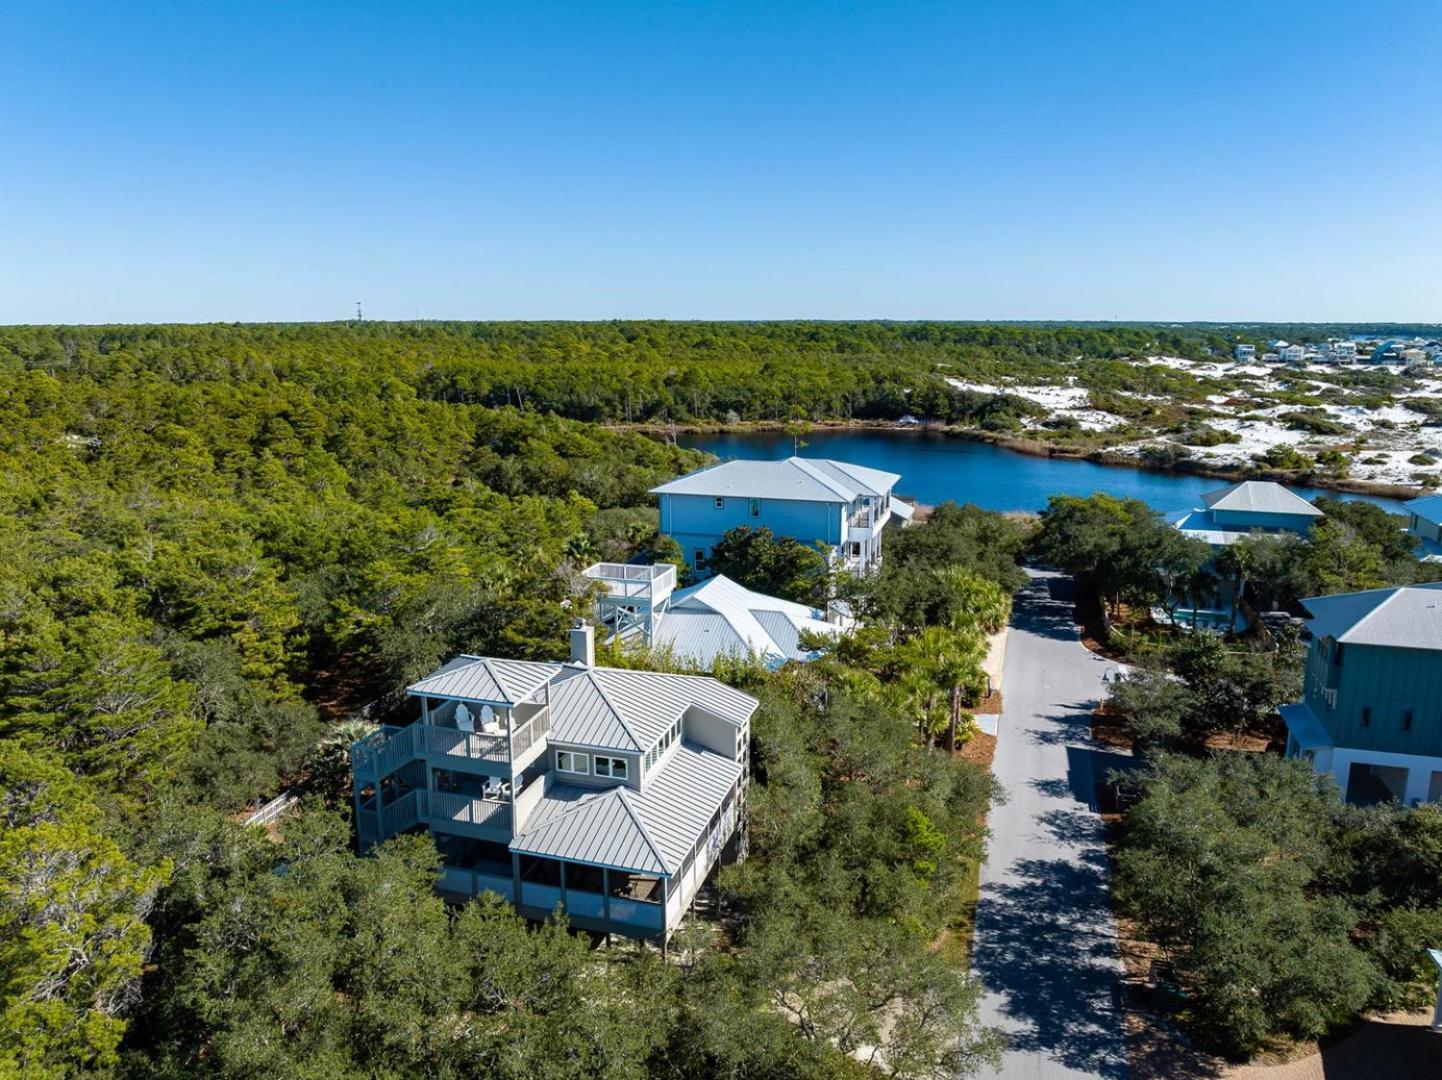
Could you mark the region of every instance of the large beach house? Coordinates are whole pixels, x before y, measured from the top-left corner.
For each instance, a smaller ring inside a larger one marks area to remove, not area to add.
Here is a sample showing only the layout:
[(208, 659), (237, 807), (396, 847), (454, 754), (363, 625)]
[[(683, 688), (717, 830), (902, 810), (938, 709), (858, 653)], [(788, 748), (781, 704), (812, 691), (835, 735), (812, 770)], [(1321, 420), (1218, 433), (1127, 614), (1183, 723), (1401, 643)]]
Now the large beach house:
[(420, 705), (420, 719), (408, 726), (388, 726), (357, 742), (351, 751), (356, 822), (362, 849), (408, 830), (426, 829), (434, 836), (444, 861), (440, 890), (463, 898), (490, 890), (509, 900), (527, 917), (541, 919), (562, 907), (573, 926), (665, 943), (717, 861), (740, 855), (748, 777), (749, 723), (758, 701), (712, 678), (596, 667), (592, 627), (582, 624), (572, 631), (571, 662), (557, 664), (460, 655), (406, 690)]
[(1349, 801), (1362, 803), (1391, 798), (1408, 803), (1442, 800), (1442, 582), (1410, 587), (1378, 589), (1304, 600), (1312, 638), (1306, 663), (1303, 701), (1280, 709), (1288, 730), (1287, 755), (1309, 759), (1316, 770), (1334, 775)]
[(1202, 495), (1203, 505), (1184, 514), (1174, 524), (1184, 535), (1204, 540), (1216, 548), (1225, 547), (1255, 532), (1306, 535), (1316, 520), (1323, 516), (1322, 511), (1284, 486), (1271, 481), (1246, 481)]
[(698, 470), (652, 489), (659, 499), (660, 531), (678, 541), (690, 566), (703, 570), (711, 549), (728, 530), (738, 527), (767, 527), (776, 535), (823, 546), (834, 565), (862, 571), (879, 558), (882, 530), (893, 522), (910, 522), (915, 508), (892, 494), (899, 475), (843, 462), (794, 456), (783, 460), (731, 460)]

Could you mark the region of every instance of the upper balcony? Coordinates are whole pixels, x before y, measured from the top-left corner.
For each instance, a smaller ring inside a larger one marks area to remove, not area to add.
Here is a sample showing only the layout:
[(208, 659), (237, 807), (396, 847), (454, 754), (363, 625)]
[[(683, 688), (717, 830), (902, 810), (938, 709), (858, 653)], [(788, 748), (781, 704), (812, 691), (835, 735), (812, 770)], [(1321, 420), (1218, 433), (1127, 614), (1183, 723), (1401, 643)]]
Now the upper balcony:
[(583, 576), (604, 584), (610, 597), (659, 607), (668, 599), (676, 586), (676, 567), (669, 563), (642, 565), (600, 562), (592, 565), (583, 570)]
[[(485, 720), (479, 715), (454, 709), (430, 712), (429, 723), (418, 724), (417, 750), (435, 766), (454, 767), (468, 763), (480, 765), (485, 772), (514, 772), (523, 769), (543, 753), (551, 723), (549, 705), (524, 703), (511, 710), (508, 716)], [(504, 766), (500, 770), (486, 766)]]

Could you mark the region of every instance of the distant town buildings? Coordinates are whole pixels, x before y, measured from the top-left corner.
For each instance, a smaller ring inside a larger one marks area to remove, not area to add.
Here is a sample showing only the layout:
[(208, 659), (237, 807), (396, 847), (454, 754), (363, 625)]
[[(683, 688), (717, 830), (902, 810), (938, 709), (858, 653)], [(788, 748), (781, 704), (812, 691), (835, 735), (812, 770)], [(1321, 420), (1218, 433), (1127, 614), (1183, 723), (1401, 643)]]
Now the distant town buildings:
[[(1368, 341), (1334, 339), (1313, 343), (1296, 343), (1280, 340), (1269, 342), (1260, 356), (1260, 362), (1268, 364), (1350, 364), (1360, 362), (1414, 366), (1442, 364), (1442, 340), (1419, 338), (1405, 339), (1381, 339)], [(1233, 351), (1234, 359), (1240, 363), (1251, 363), (1258, 359), (1257, 346), (1250, 344), (1235, 344)]]

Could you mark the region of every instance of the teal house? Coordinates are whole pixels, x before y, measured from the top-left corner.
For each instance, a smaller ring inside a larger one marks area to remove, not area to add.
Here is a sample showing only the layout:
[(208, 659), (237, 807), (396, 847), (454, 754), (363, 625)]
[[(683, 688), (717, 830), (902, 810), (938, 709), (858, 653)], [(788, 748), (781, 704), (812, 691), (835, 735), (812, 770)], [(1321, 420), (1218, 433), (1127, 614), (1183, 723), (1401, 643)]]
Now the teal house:
[(1418, 586), (1382, 589), (1307, 599), (1311, 640), (1306, 664), (1303, 700), (1280, 709), (1288, 730), (1287, 755), (1309, 760), (1317, 771), (1333, 774), (1350, 802), (1367, 803), (1394, 798), (1407, 804), (1442, 801), (1442, 582)]
[(658, 500), (661, 532), (677, 541), (693, 569), (703, 569), (712, 548), (727, 531), (739, 527), (768, 527), (775, 535), (822, 547), (835, 567), (863, 571), (879, 559), (883, 529), (911, 521), (915, 507), (893, 496), (899, 475), (844, 462), (795, 456), (782, 460), (732, 460), (704, 468), (652, 489)]
[(1184, 535), (1203, 540), (1217, 548), (1228, 546), (1253, 533), (1306, 535), (1323, 513), (1313, 505), (1282, 485), (1268, 481), (1246, 481), (1202, 495), (1203, 505), (1184, 514), (1173, 523)]

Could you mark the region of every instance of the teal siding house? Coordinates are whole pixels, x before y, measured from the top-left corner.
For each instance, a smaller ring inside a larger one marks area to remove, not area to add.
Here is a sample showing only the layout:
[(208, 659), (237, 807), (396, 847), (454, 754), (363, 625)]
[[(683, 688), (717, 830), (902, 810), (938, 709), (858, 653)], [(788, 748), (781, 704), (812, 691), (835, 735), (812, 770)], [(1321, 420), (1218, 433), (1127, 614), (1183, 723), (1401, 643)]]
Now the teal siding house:
[(1349, 801), (1363, 804), (1392, 798), (1408, 804), (1442, 801), (1442, 582), (1419, 586), (1373, 590), (1304, 600), (1312, 638), (1306, 663), (1303, 701), (1280, 709), (1288, 730), (1287, 756), (1306, 758), (1317, 771), (1333, 774)]
[(744, 857), (744, 810), (749, 781), (749, 724), (758, 700), (710, 678), (597, 667), (592, 627), (582, 624), (573, 629), (571, 662), (549, 663), (460, 655), (407, 689), (420, 714), (412, 724), (384, 727), (351, 747), (355, 817), (361, 850), (403, 832), (431, 832), (444, 861), (437, 888), (457, 901), (486, 892), (498, 893), (527, 917), (542, 920), (561, 908), (576, 927), (666, 943), (712, 869), (721, 861)]
[(1419, 539), (1419, 556), (1425, 561), (1435, 561), (1442, 557), (1442, 495), (1434, 494), (1410, 500), (1403, 505), (1408, 514), (1407, 532)]
[(1267, 481), (1247, 481), (1203, 494), (1203, 506), (1189, 511), (1173, 523), (1187, 536), (1204, 540), (1217, 549), (1230, 545), (1255, 532), (1274, 534), (1289, 533), (1304, 537), (1323, 512), (1282, 485)]
[(733, 460), (704, 468), (652, 489), (658, 500), (661, 532), (679, 543), (691, 568), (702, 570), (712, 548), (728, 530), (739, 527), (767, 527), (776, 535), (823, 547), (834, 566), (863, 571), (879, 558), (882, 530), (890, 525), (910, 522), (915, 508), (893, 495), (899, 475), (832, 460), (793, 457), (783, 460)]

